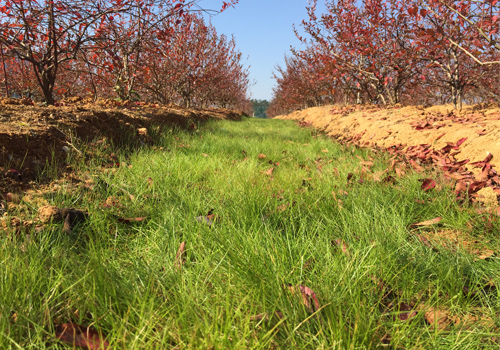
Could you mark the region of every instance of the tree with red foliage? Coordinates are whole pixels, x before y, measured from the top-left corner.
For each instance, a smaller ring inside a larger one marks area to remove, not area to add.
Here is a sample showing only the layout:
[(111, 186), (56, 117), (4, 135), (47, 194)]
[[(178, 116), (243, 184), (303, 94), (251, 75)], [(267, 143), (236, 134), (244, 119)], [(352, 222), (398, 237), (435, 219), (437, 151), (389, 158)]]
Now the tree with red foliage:
[(52, 95), (60, 65), (67, 61), (76, 59), (77, 55), (84, 45), (93, 39), (97, 29), (106, 24), (107, 16), (120, 12), (129, 10), (134, 4), (129, 1), (122, 2), (121, 0), (106, 1), (98, 0), (62, 1), (45, 0), (41, 1), (5, 0), (0, 8), (0, 42), (7, 48), (8, 52), (19, 59), (30, 63), (37, 81), (48, 104), (53, 104), (54, 100)]
[[(418, 61), (412, 44), (413, 32), (408, 19), (400, 14), (406, 5), (403, 1), (366, 0), (358, 7), (356, 0), (347, 0), (331, 1), (327, 3), (327, 13), (317, 16), (316, 11), (317, 0), (314, 0), (307, 9), (309, 20), (303, 21), (304, 31), (312, 37), (311, 43), (320, 49), (325, 59), (333, 60), (340, 74), (348, 75), (372, 102), (387, 103), (399, 103), (400, 93), (404, 86), (418, 71)], [(307, 44), (307, 40), (301, 39)]]
[(466, 47), (470, 50), (475, 51), (479, 58), (485, 57), (486, 52), (480, 53), (476, 45), (480, 43), (471, 28), (467, 26), (462, 26), (462, 21), (460, 17), (449, 11), (447, 7), (438, 2), (429, 12), (426, 8), (418, 9), (416, 5), (407, 9), (409, 16), (413, 21), (414, 31), (417, 35), (415, 39), (416, 49), (420, 59), (429, 67), (441, 70), (441, 80), (448, 89), (455, 108), (461, 109), (465, 89), (469, 86), (473, 86), (473, 82), (477, 80), (477, 76), (482, 74), (483, 70), (478, 62), (459, 47)]
[[(415, 16), (419, 15), (433, 17), (435, 21), (439, 23), (436, 29), (438, 33), (446, 37), (450, 44), (467, 55), (478, 64), (483, 65), (496, 65), (500, 63), (497, 55), (493, 54), (494, 57), (490, 57), (492, 51), (500, 52), (500, 4), (499, 0), (488, 0), (484, 1), (468, 0), (422, 0), (414, 5), (409, 13)], [(444, 28), (447, 25), (453, 25), (455, 30), (468, 35), (469, 42), (460, 42)]]
[(201, 107), (216, 106), (224, 107), (233, 106), (247, 99), (248, 77), (248, 70), (243, 68), (241, 61), (241, 53), (237, 50), (234, 38), (229, 41), (225, 36), (219, 36), (211, 24), (207, 25), (202, 17), (194, 14), (183, 16), (180, 25), (175, 25), (170, 21), (164, 21), (154, 40), (151, 40), (147, 52), (148, 59), (144, 69), (145, 74), (142, 78), (140, 83), (144, 90), (149, 91), (158, 100), (163, 103), (177, 102), (177, 98), (186, 107), (197, 106)]
[[(1, 0), (0, 5), (0, 43), (4, 45), (8, 53), (23, 61), (29, 62), (31, 66), (47, 104), (54, 104), (53, 92), (61, 65), (69, 61), (77, 60), (80, 53), (86, 49), (95, 45), (103, 38), (103, 33), (113, 33), (113, 18), (140, 18), (140, 23), (145, 23), (144, 19), (148, 15), (161, 13), (163, 17), (167, 17), (180, 11), (198, 4), (198, 0), (189, 1), (183, 0), (150, 0), (146, 2), (139, 0), (56, 0), (42, 0), (38, 1), (18, 0)], [(222, 10), (238, 2), (237, 1), (223, 2)], [(150, 32), (145, 35), (138, 35), (143, 41)], [(135, 32), (141, 29), (131, 25)]]
[(0, 67), (2, 71), (1, 75), (3, 79), (2, 86), (4, 88), (6, 96), (14, 95), (15, 96), (32, 98), (40, 94), (40, 90), (31, 66), (28, 63), (10, 55), (4, 55), (1, 66)]
[[(498, 0), (488, 0), (484, 2), (443, 0), (364, 0), (360, 3), (354, 0), (326, 0), (326, 13), (317, 15), (317, 0), (313, 0), (307, 8), (309, 18), (301, 23), (308, 37), (303, 37), (296, 31), (297, 36), (308, 49), (302, 50), (293, 50), (294, 55), (302, 60), (304, 65), (310, 67), (309, 71), (314, 73), (313, 81), (325, 81), (329, 83), (331, 92), (337, 94), (339, 90), (344, 94), (346, 103), (354, 96), (357, 103), (368, 101), (372, 103), (393, 104), (401, 102), (403, 96), (414, 103), (444, 103), (451, 100), (458, 109), (467, 93), (470, 101), (500, 98), (499, 92), (491, 77), (499, 75), (493, 67), (499, 60), (498, 39), (500, 22), (498, 18)], [(311, 81), (310, 76), (301, 81), (276, 77), (278, 85), (271, 106), (278, 109), (297, 108), (300, 104), (307, 105), (308, 99), (320, 97), (322, 93), (297, 95), (294, 101), (290, 92)], [(299, 75), (300, 69), (288, 64), (285, 75), (280, 71), (282, 77)], [(330, 94), (330, 100), (337, 99)]]

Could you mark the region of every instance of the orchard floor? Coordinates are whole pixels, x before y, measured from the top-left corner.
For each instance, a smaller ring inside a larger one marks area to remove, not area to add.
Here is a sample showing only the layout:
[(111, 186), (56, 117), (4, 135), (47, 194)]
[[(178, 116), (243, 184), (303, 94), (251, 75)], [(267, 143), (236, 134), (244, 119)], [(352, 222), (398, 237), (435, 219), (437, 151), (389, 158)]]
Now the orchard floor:
[[(102, 133), (88, 143), (55, 121), (52, 127), (68, 135), (58, 147), (66, 147), (65, 158), (54, 158), (38, 177), (49, 183), (25, 182), (25, 175), (10, 167), (5, 178), (34, 188), (22, 191), (12, 187), (0, 202), (0, 282), (0, 348), (63, 350), (78, 347), (96, 349), (497, 349), (500, 342), (499, 217), (469, 195), (458, 198), (439, 167), (417, 167), (399, 154), (338, 143), (312, 128), (300, 128), (293, 121), (234, 118), (239, 120), (189, 124), (184, 128), (160, 128), (156, 125), (132, 124), (113, 129), (113, 124), (101, 126)], [(112, 109), (88, 123), (129, 117), (132, 110)], [(436, 153), (420, 151), (438, 158), (453, 159), (449, 151), (461, 148), (455, 143)], [(489, 189), (497, 181), (488, 159), (483, 166)], [(58, 174), (59, 161), (68, 168), (66, 173)], [(49, 108), (54, 118), (65, 111)], [(447, 165), (458, 170), (463, 165)]]

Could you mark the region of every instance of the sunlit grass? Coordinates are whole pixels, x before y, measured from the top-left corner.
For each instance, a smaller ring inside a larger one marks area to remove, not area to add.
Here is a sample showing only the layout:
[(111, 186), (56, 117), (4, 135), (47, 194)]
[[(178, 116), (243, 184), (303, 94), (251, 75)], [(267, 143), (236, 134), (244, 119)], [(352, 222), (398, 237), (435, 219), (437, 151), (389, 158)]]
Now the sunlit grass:
[[(489, 241), (490, 249), (498, 249), (499, 221), (493, 221), (488, 232), (481, 230), (486, 219), (455, 202), (452, 190), (442, 186), (424, 193), (418, 180), (435, 174), (410, 173), (394, 183), (374, 180), (373, 173), (384, 179), (388, 156), (339, 145), (312, 131), (284, 121), (246, 119), (240, 122), (209, 123), (196, 132), (164, 132), (157, 147), (143, 147), (134, 153), (103, 148), (98, 158), (74, 163), (82, 178), (91, 178), (90, 186), (65, 186), (45, 196), (51, 205), (87, 210), (91, 220), (75, 227), (70, 235), (63, 232), (62, 223), (49, 224), (40, 233), (4, 234), (0, 241), (0, 348), (57, 349), (71, 348), (54, 338), (54, 325), (72, 322), (99, 329), (114, 349), (245, 349), (249, 348), (316, 349), (356, 349), (385, 347), (390, 336), (391, 348), (462, 349), (497, 348), (499, 299), (497, 288), (482, 288), (490, 280), (499, 285), (499, 259), (481, 260), (466, 251), (439, 248), (438, 253), (418, 240), (416, 234), (451, 228)], [(423, 315), (431, 307), (444, 309), (449, 317), (475, 315), (489, 322), (470, 322), (466, 328), (452, 323), (441, 331), (428, 324)], [(312, 314), (299, 295), (290, 292), (287, 284), (308, 286), (317, 294), (321, 309)], [(404, 322), (398, 316), (401, 303), (420, 305), (424, 311)], [(186, 241), (186, 261), (181, 269), (175, 268), (175, 255), (182, 241)], [(117, 154), (120, 167), (100, 168), (110, 151)], [(441, 216), (439, 225), (415, 229), (412, 224)], [(375, 158), (370, 173), (362, 175), (360, 162)], [(116, 218), (147, 217), (143, 222), (121, 223)], [(213, 226), (195, 218), (215, 214)], [(334, 242), (339, 239), (348, 246), (345, 254)], [(37, 208), (26, 204), (26, 209), (34, 218)], [(278, 311), (283, 317), (273, 316)]]

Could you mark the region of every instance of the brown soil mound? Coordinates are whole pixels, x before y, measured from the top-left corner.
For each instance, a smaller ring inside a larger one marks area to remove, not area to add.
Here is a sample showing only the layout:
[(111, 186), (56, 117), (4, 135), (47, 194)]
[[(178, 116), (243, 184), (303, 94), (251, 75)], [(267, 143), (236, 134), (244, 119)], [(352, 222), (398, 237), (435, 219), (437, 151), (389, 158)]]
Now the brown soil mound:
[(76, 140), (88, 142), (104, 137), (117, 145), (133, 141), (134, 136), (146, 143), (150, 140), (147, 129), (153, 125), (161, 125), (191, 129), (195, 129), (197, 124), (212, 119), (239, 119), (243, 112), (221, 109), (185, 109), (174, 106), (161, 106), (142, 103), (120, 102), (112, 100), (99, 101), (92, 103), (78, 99), (69, 99), (59, 106), (34, 106), (30, 100), (0, 99), (0, 193), (9, 191), (14, 188), (23, 189), (31, 187), (31, 183), (47, 163), (56, 163), (63, 167), (69, 151), (77, 152), (72, 146)]
[[(455, 111), (451, 105), (437, 106), (428, 108), (411, 106), (403, 107), (397, 105), (387, 109), (374, 106), (326, 106), (297, 111), (288, 115), (276, 117), (280, 119), (290, 119), (299, 121), (303, 125), (310, 125), (325, 132), (334, 138), (342, 142), (354, 142), (361, 146), (382, 148), (388, 150), (392, 147), (407, 153), (419, 149), (426, 154), (434, 156), (431, 151), (440, 157), (445, 153), (451, 153), (453, 164), (464, 165), (461, 174), (468, 170), (470, 179), (478, 178), (482, 173), (489, 177), (498, 176), (492, 166), (498, 168), (500, 161), (500, 108), (496, 105), (483, 105), (467, 106), (460, 112)], [(495, 197), (499, 195), (497, 185), (493, 186), (486, 186), (482, 191), (482, 196)], [(485, 163), (490, 163), (489, 169), (484, 170)], [(474, 186), (474, 179), (466, 185)], [(477, 161), (484, 166), (474, 165)], [(446, 147), (450, 148), (444, 152)]]

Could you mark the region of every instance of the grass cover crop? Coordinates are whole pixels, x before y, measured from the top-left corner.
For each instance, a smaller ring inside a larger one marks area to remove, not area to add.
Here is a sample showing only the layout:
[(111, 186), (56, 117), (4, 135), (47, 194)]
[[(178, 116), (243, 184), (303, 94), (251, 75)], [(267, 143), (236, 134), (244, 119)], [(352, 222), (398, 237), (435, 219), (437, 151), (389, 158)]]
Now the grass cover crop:
[[(213, 122), (191, 132), (165, 132), (156, 136), (160, 145), (116, 152), (106, 168), (98, 162), (74, 162), (77, 179), (60, 181), (36, 199), (7, 200), (0, 244), (0, 349), (68, 349), (75, 346), (88, 349), (326, 349), (418, 349), (496, 349), (500, 340), (499, 320), (499, 217), (467, 202), (461, 205), (441, 174), (432, 171), (392, 173), (388, 154), (342, 146), (308, 128), (300, 128), (290, 121), (245, 119), (240, 122)], [(23, 215), (38, 225), (16, 226), (16, 218)], [(112, 146), (103, 141), (101, 159), (111, 156)]]

